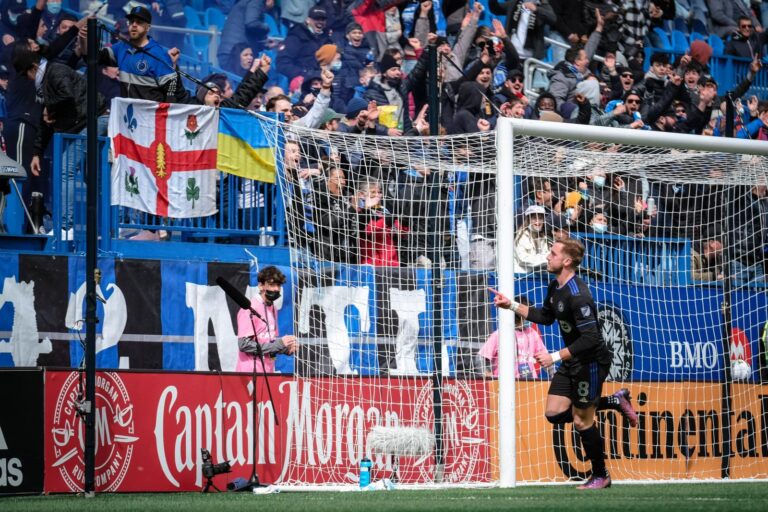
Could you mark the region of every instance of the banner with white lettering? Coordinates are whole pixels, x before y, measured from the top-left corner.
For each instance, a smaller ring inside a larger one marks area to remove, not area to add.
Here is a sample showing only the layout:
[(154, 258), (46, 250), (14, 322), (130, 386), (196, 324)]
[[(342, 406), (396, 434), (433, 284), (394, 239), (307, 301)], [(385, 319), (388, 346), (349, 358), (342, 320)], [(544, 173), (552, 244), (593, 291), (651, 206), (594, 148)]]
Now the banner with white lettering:
[[(350, 385), (350, 379), (293, 379), (282, 376), (270, 378), (276, 406), (271, 407), (265, 386), (258, 385), (255, 429), (248, 376), (161, 372), (98, 372), (96, 383), (96, 490), (100, 492), (189, 491), (200, 489), (205, 483), (201, 470), (200, 449), (209, 449), (214, 463), (231, 462), (233, 472), (214, 476), (214, 483), (221, 488), (238, 477), (248, 478), (253, 460), (262, 483), (283, 483), (297, 478), (303, 483), (356, 483), (358, 463), (364, 455), (372, 459), (374, 480), (392, 475), (392, 459), (370, 450), (367, 437), (373, 426), (403, 424), (432, 425), (432, 392), (430, 379), (414, 378), (408, 391), (394, 385), (366, 386), (367, 377), (358, 377), (361, 385)], [(600, 411), (599, 419), (612, 472), (621, 475), (642, 475), (649, 479), (688, 478), (721, 479), (724, 434), (711, 428), (722, 415), (722, 385), (709, 383), (645, 383), (633, 384), (640, 426), (630, 430), (616, 411)], [(443, 392), (444, 478), (447, 482), (485, 482), (498, 479), (496, 424), (497, 380), (445, 380)], [(552, 427), (540, 409), (549, 387), (547, 382), (520, 381), (519, 392), (533, 400), (517, 401), (517, 457), (538, 463), (518, 465), (518, 480), (556, 482), (583, 475), (589, 466), (571, 425)], [(83, 486), (82, 423), (76, 411), (79, 378), (75, 372), (47, 371), (45, 381), (45, 492), (79, 492)], [(768, 385), (734, 384), (730, 429), (730, 472), (732, 478), (765, 478), (768, 461)], [(434, 475), (434, 458), (400, 458), (398, 474), (402, 483), (428, 482)], [(606, 383), (606, 394), (618, 390), (620, 383)], [(255, 458), (249, 448), (255, 431)], [(386, 401), (378, 395), (386, 388)]]
[(3, 399), (0, 405), (0, 495), (42, 493), (43, 489), (43, 449), (44, 445), (43, 422), (44, 403), (43, 396), (43, 369), (28, 370), (0, 371), (0, 387), (3, 391)]
[[(282, 294), (278, 318), (280, 333), (294, 334), (301, 340), (298, 357), (278, 355), (276, 370), (311, 377), (335, 374), (427, 376), (433, 369), (435, 330), (435, 293), (439, 293), (442, 315), (442, 342), (450, 368), (446, 375), (463, 376), (475, 371), (472, 359), (495, 326), (495, 313), (486, 287), (495, 285), (493, 276), (469, 271), (444, 271), (439, 287), (433, 286), (431, 269), (348, 266), (330, 267), (321, 279), (286, 266), (278, 266), (287, 278)], [(105, 301), (97, 303), (97, 365), (102, 368), (212, 371), (235, 371), (237, 350), (236, 329), (237, 307), (214, 282), (221, 276), (251, 298), (256, 292), (258, 265), (209, 262), (102, 258), (97, 262), (103, 276), (96, 290)], [(603, 335), (615, 354), (610, 378), (623, 381), (711, 382), (723, 380), (723, 318), (718, 305), (722, 303), (722, 290), (715, 287), (644, 287), (605, 282), (590, 283), (596, 302)], [(7, 253), (0, 256), (0, 367), (78, 367), (83, 355), (80, 339), (85, 336), (85, 257), (51, 257)], [(768, 381), (760, 335), (768, 319), (768, 296), (762, 289), (743, 287), (732, 291), (730, 353), (748, 362), (752, 369), (751, 382)], [(533, 304), (541, 304), (545, 288), (541, 279), (516, 279), (515, 294), (526, 295)], [(665, 317), (663, 330), (639, 298), (648, 295), (665, 300), (671, 314)], [(562, 347), (558, 324), (540, 327), (544, 343), (551, 350)], [(706, 303), (706, 313), (691, 315), (685, 305)]]
[[(293, 379), (277, 376), (270, 379), (276, 407), (271, 407), (265, 385), (257, 384), (257, 423), (254, 431), (249, 376), (182, 373), (140, 373), (126, 372), (98, 372), (96, 382), (96, 492), (187, 491), (198, 489), (205, 483), (201, 471), (201, 448), (209, 450), (215, 463), (230, 461), (233, 472), (214, 477), (219, 489), (237, 477), (249, 478), (254, 457), (251, 451), (252, 435), (256, 432), (256, 468), (262, 483), (284, 482), (298, 472), (307, 483), (356, 483), (358, 464), (364, 455), (372, 459), (375, 478), (392, 474), (392, 457), (371, 452), (365, 439), (375, 425), (432, 425), (432, 382), (428, 379), (415, 380), (408, 390), (393, 384), (385, 402), (378, 396), (387, 384), (368, 385), (350, 386), (337, 379)], [(489, 481), (492, 472), (489, 463), (489, 413), (492, 409), (484, 381), (446, 382), (443, 405), (443, 421), (447, 429), (444, 478), (448, 481)], [(45, 383), (45, 492), (81, 492), (83, 485), (82, 421), (76, 410), (79, 381), (77, 372), (48, 371)], [(400, 457), (398, 473), (402, 482), (425, 482), (434, 477), (434, 458)]]

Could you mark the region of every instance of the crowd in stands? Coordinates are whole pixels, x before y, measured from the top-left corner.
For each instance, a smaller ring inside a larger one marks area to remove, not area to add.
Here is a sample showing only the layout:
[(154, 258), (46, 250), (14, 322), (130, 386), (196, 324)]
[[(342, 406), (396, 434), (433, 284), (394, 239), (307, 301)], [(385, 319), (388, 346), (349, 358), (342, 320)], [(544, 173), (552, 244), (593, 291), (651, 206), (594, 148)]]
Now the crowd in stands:
[[(457, 134), (493, 131), (499, 116), (721, 137), (725, 131), (725, 97), (710, 69), (713, 48), (702, 39), (694, 39), (685, 55), (654, 52), (646, 69), (644, 47), (657, 46), (658, 29), (716, 34), (725, 40), (725, 53), (751, 59), (751, 65), (734, 90), (736, 137), (768, 140), (768, 102), (746, 94), (760, 70), (767, 32), (763, 30), (768, 5), (752, 0), (517, 0), (480, 2), (375, 0), (197, 0), (197, 8), (215, 8), (225, 14), (218, 53), (219, 66), (242, 77), (237, 88), (223, 71), (202, 78), (195, 91), (187, 91), (177, 67), (184, 36), (152, 31), (153, 25), (187, 26), (185, 19), (197, 12), (177, 0), (142, 3), (110, 0), (105, 9), (99, 4), (81, 9), (109, 15), (124, 38), (100, 50), (100, 106), (104, 115), (112, 96), (270, 111), (304, 127), (348, 133), (397, 136), (428, 135), (428, 47), (437, 51), (440, 133)], [(50, 192), (50, 179), (42, 160), (54, 132), (82, 133), (85, 126), (85, 80), (75, 71), (84, 67), (86, 18), (62, 9), (61, 0), (39, 0), (29, 9), (26, 0), (1, 0), (0, 25), (4, 47), (0, 61), (0, 86), (3, 90), (2, 131), (6, 151), (35, 175), (25, 190)], [(393, 246), (393, 232), (426, 233), (434, 226), (408, 226), (404, 220), (418, 217), (403, 214), (399, 220), (381, 214), (389, 194), (388, 172), (362, 173), (355, 155), (347, 155), (345, 165), (304, 168), (307, 149), (290, 141), (285, 147), (285, 165), (295, 184), (295, 198), (337, 212), (370, 210), (354, 251), (356, 262), (383, 265), (417, 264), (429, 255)], [(648, 192), (621, 193), (644, 188), (629, 178), (595, 170), (587, 179), (559, 186), (558, 203), (521, 211), (521, 245), (528, 252), (517, 263), (522, 272), (541, 265), (540, 226), (545, 223), (549, 233), (560, 228), (648, 236), (657, 213), (648, 207)], [(351, 252), (335, 222), (349, 222), (345, 215), (324, 217), (306, 237), (331, 240), (310, 250), (349, 251), (326, 256), (349, 261)], [(768, 210), (765, 188), (762, 184), (744, 196), (757, 216), (743, 219), (746, 224), (761, 219), (751, 235), (751, 263), (765, 247)], [(526, 58), (542, 59), (551, 51), (554, 61), (543, 90), (533, 95), (522, 66)], [(399, 187), (411, 196), (398, 198), (397, 212), (418, 211), (418, 187)], [(677, 196), (668, 190), (659, 192), (659, 212), (673, 213)], [(428, 171), (398, 170), (394, 174), (417, 185), (427, 180)], [(429, 241), (413, 239), (411, 247), (427, 247)], [(594, 209), (594, 202), (613, 205), (605, 210)], [(544, 185), (529, 192), (536, 201)], [(563, 43), (566, 48), (548, 42), (547, 37)], [(354, 193), (343, 191), (348, 180)], [(697, 254), (706, 261), (706, 247)], [(69, 211), (64, 226), (72, 225)]]

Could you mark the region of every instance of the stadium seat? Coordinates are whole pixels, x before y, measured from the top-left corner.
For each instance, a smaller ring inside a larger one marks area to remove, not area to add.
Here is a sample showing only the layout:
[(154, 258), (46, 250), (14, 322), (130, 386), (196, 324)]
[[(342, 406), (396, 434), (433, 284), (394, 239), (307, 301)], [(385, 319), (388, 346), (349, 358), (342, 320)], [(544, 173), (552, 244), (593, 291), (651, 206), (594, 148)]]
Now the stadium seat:
[(690, 35), (690, 40), (691, 44), (694, 41), (698, 40), (707, 41), (707, 37), (704, 35), (697, 32), (692, 32)]
[(667, 33), (662, 29), (658, 27), (654, 27), (653, 31), (658, 37), (661, 43), (661, 50), (668, 51), (672, 51), (672, 44)]
[(710, 34), (708, 41), (713, 50), (713, 56), (720, 56), (724, 54), (724, 41), (720, 37), (715, 34)]
[(284, 25), (283, 25), (278, 21), (270, 15), (264, 14), (264, 21), (269, 27), (269, 36), (276, 38), (284, 38), (287, 32)]
[[(208, 60), (208, 52), (210, 37), (203, 35), (195, 35), (187, 34), (185, 37), (185, 41), (188, 52), (201, 60), (206, 61)], [(196, 16), (190, 16), (186, 11), (191, 8), (185, 6), (185, 12), (187, 20), (186, 28), (201, 30), (207, 30), (207, 27), (203, 25), (197, 12), (192, 10)]]
[[(187, 20), (187, 27), (195, 27), (202, 26), (201, 23), (202, 20), (199, 12), (194, 8), (188, 5), (184, 5), (184, 13)], [(191, 22), (195, 25), (190, 25)]]
[(687, 36), (683, 33), (677, 30), (672, 30), (672, 49), (676, 52), (685, 53), (689, 48), (689, 44)]
[(205, 25), (208, 27), (215, 25), (220, 31), (222, 30), (226, 21), (226, 15), (219, 9), (214, 7), (210, 7), (205, 10)]

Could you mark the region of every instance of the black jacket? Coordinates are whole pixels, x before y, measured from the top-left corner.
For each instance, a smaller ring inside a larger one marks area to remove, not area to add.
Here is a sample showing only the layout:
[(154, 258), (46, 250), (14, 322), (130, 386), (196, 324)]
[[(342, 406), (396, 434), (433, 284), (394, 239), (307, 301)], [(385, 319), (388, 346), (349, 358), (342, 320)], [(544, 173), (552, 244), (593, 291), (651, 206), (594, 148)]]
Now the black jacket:
[[(33, 151), (34, 155), (42, 156), (51, 138), (55, 132), (78, 133), (85, 127), (87, 118), (86, 81), (84, 77), (66, 65), (55, 62), (48, 62), (42, 79), (41, 88), (43, 103), (50, 116), (54, 119), (53, 124), (48, 124), (41, 121), (39, 131), (35, 140)], [(106, 109), (106, 103), (103, 97), (99, 93), (98, 98), (98, 111), (103, 113)]]
[[(532, 51), (535, 58), (540, 59), (544, 57), (546, 51), (544, 39), (545, 33), (545, 25), (551, 25), (555, 23), (557, 19), (551, 5), (545, 0), (538, 4), (536, 13), (532, 13), (533, 22), (529, 24), (525, 45), (526, 48)], [(489, 0), (489, 8), (492, 14), (499, 16), (505, 16), (505, 29), (511, 38), (517, 31), (517, 26), (524, 0), (512, 0), (502, 3), (497, 0)]]
[(320, 75), (320, 71), (315, 55), (316, 51), (325, 44), (334, 44), (329, 35), (325, 31), (321, 34), (313, 34), (305, 24), (297, 24), (290, 29), (278, 56), (276, 64), (280, 72), (290, 80), (297, 76), (308, 78)]
[(727, 55), (731, 55), (751, 59), (753, 59), (756, 53), (763, 54), (763, 48), (768, 41), (768, 32), (759, 33), (755, 32), (748, 38), (743, 37), (740, 33), (736, 32), (726, 44), (723, 52)]

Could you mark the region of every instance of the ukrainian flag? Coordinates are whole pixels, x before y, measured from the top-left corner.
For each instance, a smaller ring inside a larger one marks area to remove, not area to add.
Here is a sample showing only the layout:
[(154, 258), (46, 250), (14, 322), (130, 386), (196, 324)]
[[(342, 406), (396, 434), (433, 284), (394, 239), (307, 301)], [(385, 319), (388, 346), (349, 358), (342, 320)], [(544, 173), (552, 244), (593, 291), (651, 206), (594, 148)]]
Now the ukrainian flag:
[(275, 184), (275, 153), (274, 148), (270, 146), (265, 130), (264, 122), (241, 110), (222, 108), (220, 112), (219, 122), (217, 170), (246, 178)]

